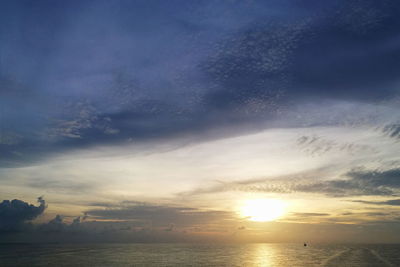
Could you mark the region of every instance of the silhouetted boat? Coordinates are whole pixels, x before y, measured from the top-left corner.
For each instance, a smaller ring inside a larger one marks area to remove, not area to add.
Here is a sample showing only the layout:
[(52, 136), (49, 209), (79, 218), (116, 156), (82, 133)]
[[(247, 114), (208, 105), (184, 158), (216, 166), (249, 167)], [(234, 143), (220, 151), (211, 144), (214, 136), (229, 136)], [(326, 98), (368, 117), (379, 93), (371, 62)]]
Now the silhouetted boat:
[(304, 247), (308, 246), (306, 245), (308, 244), (304, 242)]

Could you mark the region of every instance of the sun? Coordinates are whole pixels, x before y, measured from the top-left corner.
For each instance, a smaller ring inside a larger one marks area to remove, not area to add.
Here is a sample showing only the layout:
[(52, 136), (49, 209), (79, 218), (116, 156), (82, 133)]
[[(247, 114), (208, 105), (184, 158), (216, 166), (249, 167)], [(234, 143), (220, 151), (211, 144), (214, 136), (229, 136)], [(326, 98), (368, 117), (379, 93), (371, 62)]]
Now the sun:
[(276, 199), (250, 199), (245, 201), (244, 205), (240, 209), (240, 214), (250, 220), (260, 222), (272, 221), (277, 219), (283, 215), (285, 211), (285, 204), (283, 201)]

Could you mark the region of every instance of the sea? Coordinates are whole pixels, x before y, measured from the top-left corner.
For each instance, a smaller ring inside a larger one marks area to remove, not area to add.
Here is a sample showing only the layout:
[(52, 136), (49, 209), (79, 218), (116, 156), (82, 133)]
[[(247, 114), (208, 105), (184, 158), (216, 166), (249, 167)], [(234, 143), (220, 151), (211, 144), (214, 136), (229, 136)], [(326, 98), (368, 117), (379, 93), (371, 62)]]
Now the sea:
[(384, 266), (400, 266), (400, 245), (393, 244), (377, 245), (343, 245), (311, 244), (307, 246), (300, 244), (282, 244), (258, 243), (256, 244), (130, 244), (0, 244), (0, 266), (110, 266), (238, 266), (298, 267), (327, 266), (345, 267), (368, 266), (375, 267)]

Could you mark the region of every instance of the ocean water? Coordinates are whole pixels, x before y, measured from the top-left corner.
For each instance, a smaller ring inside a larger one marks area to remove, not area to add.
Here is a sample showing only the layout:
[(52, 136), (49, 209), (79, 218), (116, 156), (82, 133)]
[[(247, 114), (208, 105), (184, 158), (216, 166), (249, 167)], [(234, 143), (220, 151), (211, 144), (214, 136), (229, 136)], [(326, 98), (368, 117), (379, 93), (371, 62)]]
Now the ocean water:
[(89, 244), (0, 244), (0, 266), (115, 266), (269, 266), (273, 267), (330, 266), (342, 267), (349, 266), (369, 266), (373, 267), (386, 266), (400, 266), (400, 245), (312, 245), (305, 247), (301, 244), (237, 244), (233, 245), (219, 244)]

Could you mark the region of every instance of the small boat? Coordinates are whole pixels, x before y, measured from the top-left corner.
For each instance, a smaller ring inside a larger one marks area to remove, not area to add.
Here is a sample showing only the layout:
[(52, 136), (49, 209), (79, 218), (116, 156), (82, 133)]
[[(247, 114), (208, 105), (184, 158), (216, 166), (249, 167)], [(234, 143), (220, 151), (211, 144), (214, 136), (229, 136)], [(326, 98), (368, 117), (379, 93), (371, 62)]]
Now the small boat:
[(304, 247), (308, 246), (306, 245), (308, 244), (304, 242)]

